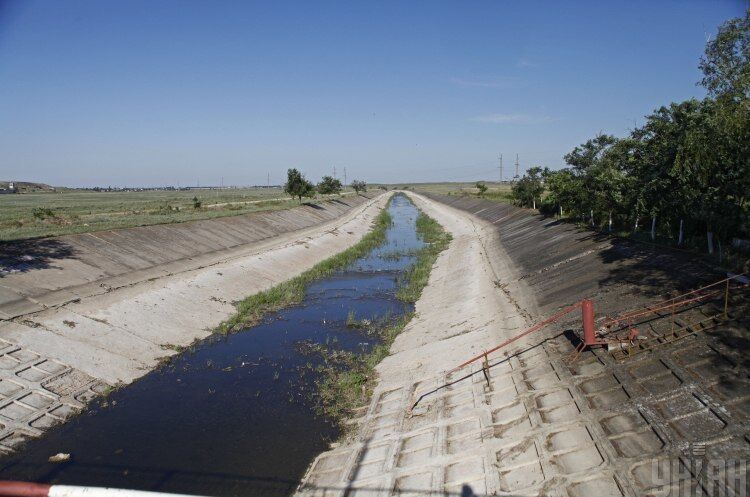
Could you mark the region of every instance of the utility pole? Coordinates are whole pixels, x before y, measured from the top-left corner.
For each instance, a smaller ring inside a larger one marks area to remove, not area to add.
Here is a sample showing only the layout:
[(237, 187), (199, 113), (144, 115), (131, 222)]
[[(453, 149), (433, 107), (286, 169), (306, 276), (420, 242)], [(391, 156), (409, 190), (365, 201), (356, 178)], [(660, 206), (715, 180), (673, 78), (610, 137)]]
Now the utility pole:
[(500, 179), (500, 183), (504, 182), (503, 181), (503, 156), (501, 153), (499, 156), (499, 167)]
[(516, 154), (515, 169), (515, 175), (514, 179), (517, 180), (519, 179), (519, 158), (518, 154)]
[(268, 172), (267, 175), (267, 188), (270, 188), (270, 172)]
[(335, 180), (336, 176), (336, 166), (333, 166), (333, 177)]
[(345, 166), (343, 169), (343, 173), (344, 179), (343, 186), (346, 187), (347, 181), (347, 171)]

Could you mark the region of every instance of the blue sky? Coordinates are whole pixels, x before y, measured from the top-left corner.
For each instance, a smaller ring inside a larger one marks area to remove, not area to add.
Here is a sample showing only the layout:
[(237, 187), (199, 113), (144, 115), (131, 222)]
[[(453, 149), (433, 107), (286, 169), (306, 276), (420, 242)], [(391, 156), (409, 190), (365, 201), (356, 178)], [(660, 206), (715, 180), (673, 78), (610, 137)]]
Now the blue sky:
[(313, 180), (347, 166), (348, 176), (374, 182), (495, 179), (499, 152), (504, 154), (506, 177), (518, 152), (522, 169), (535, 165), (562, 167), (564, 153), (601, 131), (622, 136), (658, 105), (702, 95), (698, 63), (707, 39), (725, 19), (741, 15), (747, 1), (440, 2), (382, 1), (303, 2), (143, 1), (0, 1), (0, 179), (30, 180), (65, 186), (197, 184), (265, 184), (268, 172), (273, 183), (281, 183), (287, 167), (299, 167)]

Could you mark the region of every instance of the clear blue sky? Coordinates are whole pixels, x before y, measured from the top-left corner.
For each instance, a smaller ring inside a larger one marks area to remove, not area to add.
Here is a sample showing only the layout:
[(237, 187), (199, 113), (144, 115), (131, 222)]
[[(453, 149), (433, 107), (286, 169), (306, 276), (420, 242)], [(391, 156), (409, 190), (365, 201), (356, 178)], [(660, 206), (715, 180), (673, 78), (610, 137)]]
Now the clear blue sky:
[(532, 165), (561, 167), (563, 154), (600, 131), (623, 135), (656, 106), (703, 94), (697, 65), (707, 39), (725, 19), (741, 15), (748, 2), (744, 1), (439, 2), (383, 1), (302, 2), (264, 1), (0, 1), (0, 179), (30, 180), (69, 186), (113, 185), (216, 184), (264, 184), (269, 171), (272, 183), (281, 183), (287, 167), (298, 167), (314, 180), (346, 165), (349, 177), (375, 182), (496, 179), (497, 155), (504, 153), (507, 175), (517, 152), (523, 169)]

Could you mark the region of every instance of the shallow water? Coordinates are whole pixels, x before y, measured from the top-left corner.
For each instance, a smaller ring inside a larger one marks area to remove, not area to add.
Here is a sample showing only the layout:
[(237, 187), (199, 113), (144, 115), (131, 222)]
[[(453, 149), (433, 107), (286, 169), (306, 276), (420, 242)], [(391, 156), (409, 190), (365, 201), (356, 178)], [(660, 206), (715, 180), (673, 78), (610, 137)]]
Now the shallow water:
[[(316, 375), (309, 366), (316, 366), (318, 359), (301, 354), (295, 344), (305, 339), (319, 343), (337, 342), (337, 346), (349, 350), (368, 350), (376, 340), (363, 330), (347, 329), (345, 322), (352, 309), (358, 319), (402, 315), (412, 308), (396, 299), (397, 278), (414, 260), (410, 253), (422, 246), (414, 228), (418, 211), (405, 196), (397, 195), (389, 207), (393, 220), (385, 244), (336, 274), (310, 285), (302, 304), (268, 315), (259, 325), (225, 337), (210, 337), (192, 351), (177, 356), (165, 367), (150, 373), (131, 385), (111, 394), (104, 405), (94, 404), (86, 413), (49, 432), (45, 437), (29, 442), (16, 456), (0, 461), (0, 478), (213, 495), (287, 495), (293, 492), (309, 463), (340, 434), (334, 423), (317, 414), (312, 396)], [(48, 457), (59, 452), (71, 453), (70, 461), (58, 464), (47, 463)]]

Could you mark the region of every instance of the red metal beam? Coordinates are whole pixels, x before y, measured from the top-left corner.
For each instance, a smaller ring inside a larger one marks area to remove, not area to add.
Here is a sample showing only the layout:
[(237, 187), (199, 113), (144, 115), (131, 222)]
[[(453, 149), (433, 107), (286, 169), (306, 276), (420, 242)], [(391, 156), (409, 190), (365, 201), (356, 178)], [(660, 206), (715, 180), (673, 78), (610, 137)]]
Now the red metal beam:
[(503, 342), (495, 347), (480, 354), (466, 361), (447, 372), (447, 374), (451, 374), (476, 361), (484, 358), (491, 353), (496, 351), (516, 341), (525, 336), (530, 334), (559, 319), (565, 315), (581, 307), (582, 302), (578, 302), (564, 309), (544, 320), (527, 329), (519, 334)]

